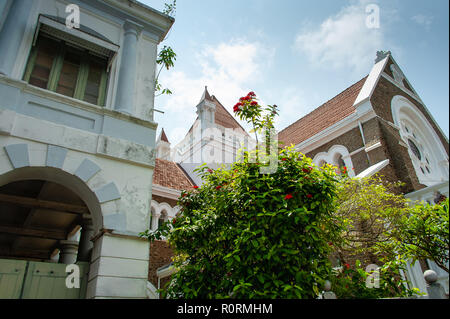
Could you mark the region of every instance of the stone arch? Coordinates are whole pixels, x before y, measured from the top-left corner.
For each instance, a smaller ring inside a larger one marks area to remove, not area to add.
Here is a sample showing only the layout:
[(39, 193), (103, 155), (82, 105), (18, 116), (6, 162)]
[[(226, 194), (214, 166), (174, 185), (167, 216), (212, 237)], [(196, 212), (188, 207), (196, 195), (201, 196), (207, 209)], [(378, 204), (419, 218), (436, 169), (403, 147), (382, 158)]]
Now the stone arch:
[(342, 159), (347, 169), (349, 176), (354, 176), (354, 169), (350, 154), (348, 150), (345, 146), (341, 145), (334, 145), (326, 152), (320, 152), (314, 157), (313, 162), (321, 168), (323, 162), (339, 167), (339, 159), (343, 158)]
[[(118, 221), (117, 217), (121, 214), (111, 214), (106, 217), (103, 213), (108, 202), (122, 198), (115, 182), (107, 182), (98, 187), (94, 187), (87, 182), (102, 170), (96, 163), (86, 157), (78, 163), (74, 171), (68, 171), (64, 166), (68, 149), (59, 146), (49, 145), (42, 147), (37, 151), (33, 149), (35, 153), (43, 153), (38, 156), (30, 156), (29, 144), (24, 143), (19, 144), (10, 144), (3, 147), (5, 156), (0, 156), (0, 186), (13, 182), (36, 179), (44, 180), (63, 185), (79, 196), (86, 204), (92, 216), (94, 230), (95, 234), (103, 228), (114, 229)], [(120, 218), (120, 223), (126, 223), (126, 219)], [(39, 161), (36, 158), (46, 159)]]
[(391, 108), (394, 124), (399, 127), (399, 132), (403, 141), (408, 148), (408, 152), (420, 183), (424, 184), (428, 186), (447, 180), (449, 175), (448, 164), (448, 156), (443, 145), (436, 132), (423, 114), (413, 103), (403, 96), (397, 95), (391, 100)]

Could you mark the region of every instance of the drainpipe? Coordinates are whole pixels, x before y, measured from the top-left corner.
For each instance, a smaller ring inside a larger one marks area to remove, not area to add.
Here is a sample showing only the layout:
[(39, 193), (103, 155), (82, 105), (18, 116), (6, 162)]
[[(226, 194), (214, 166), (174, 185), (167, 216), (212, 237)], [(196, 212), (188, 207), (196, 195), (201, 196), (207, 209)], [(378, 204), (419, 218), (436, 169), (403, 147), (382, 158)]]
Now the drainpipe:
[[(364, 134), (361, 122), (358, 119), (358, 124), (360, 131), (364, 147), (365, 149), (366, 147), (366, 143)], [(365, 150), (364, 150), (366, 154), (369, 164), (370, 167), (371, 164), (370, 158), (368, 154)]]

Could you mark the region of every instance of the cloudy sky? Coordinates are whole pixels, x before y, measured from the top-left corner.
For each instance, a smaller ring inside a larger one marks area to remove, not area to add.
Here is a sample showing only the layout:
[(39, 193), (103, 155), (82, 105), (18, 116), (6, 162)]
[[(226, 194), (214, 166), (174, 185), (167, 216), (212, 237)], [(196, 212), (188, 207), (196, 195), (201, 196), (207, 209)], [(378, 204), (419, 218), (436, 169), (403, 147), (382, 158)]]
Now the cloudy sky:
[[(210, 93), (216, 96), (229, 111), (240, 97), (253, 90), (265, 104), (277, 104), (280, 109), (280, 116), (277, 122), (277, 129), (282, 129), (339, 93), (368, 74), (372, 68), (377, 50), (390, 50), (406, 76), (447, 136), (449, 135), (449, 0), (424, 1), (420, 0), (325, 0), (309, 1), (287, 0), (177, 0), (176, 21), (168, 37), (162, 44), (171, 46), (178, 56), (174, 68), (161, 74), (160, 82), (174, 92), (170, 97), (161, 96), (156, 98), (155, 107), (165, 113), (155, 113), (155, 119), (159, 124), (158, 133), (163, 126), (170, 140), (174, 145), (182, 139), (196, 118), (195, 107), (198, 103), (206, 85)], [(368, 28), (366, 21), (372, 17), (374, 12), (367, 6), (377, 4), (380, 13), (379, 28)], [(139, 0), (156, 9), (163, 10), (165, 0)]]

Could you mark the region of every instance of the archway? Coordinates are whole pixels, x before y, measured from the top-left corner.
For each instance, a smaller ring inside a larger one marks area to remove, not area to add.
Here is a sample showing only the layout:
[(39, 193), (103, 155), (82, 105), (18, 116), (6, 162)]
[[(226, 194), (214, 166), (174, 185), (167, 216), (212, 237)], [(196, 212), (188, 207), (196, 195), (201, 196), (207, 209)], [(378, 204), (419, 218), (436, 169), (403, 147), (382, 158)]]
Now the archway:
[(420, 183), (429, 186), (448, 180), (448, 156), (440, 140), (435, 131), (423, 114), (418, 110), (416, 106), (403, 96), (395, 96), (391, 102), (391, 106), (394, 124), (398, 126), (401, 138), (407, 147), (410, 158)]
[[(13, 170), (0, 176), (0, 277), (6, 277), (11, 284), (7, 287), (0, 283), (0, 297), (5, 298), (83, 298), (86, 292), (87, 278), (91, 256), (94, 245), (91, 241), (94, 234), (93, 222), (101, 226), (100, 205), (94, 194), (79, 178), (56, 168), (44, 167), (25, 167)], [(66, 265), (77, 264), (78, 286), (68, 287), (66, 283)]]

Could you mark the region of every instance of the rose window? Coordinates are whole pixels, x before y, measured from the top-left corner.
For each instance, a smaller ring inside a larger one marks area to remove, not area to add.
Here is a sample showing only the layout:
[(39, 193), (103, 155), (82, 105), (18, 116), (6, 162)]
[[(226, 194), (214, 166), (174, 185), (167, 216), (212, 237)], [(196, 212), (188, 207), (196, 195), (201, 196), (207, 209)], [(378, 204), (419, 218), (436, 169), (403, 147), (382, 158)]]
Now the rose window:
[(425, 176), (432, 174), (432, 168), (430, 157), (430, 153), (424, 140), (421, 135), (421, 133), (417, 130), (415, 126), (410, 123), (406, 121), (403, 121), (402, 126), (402, 136), (407, 143), (409, 152), (414, 166), (416, 167), (416, 171), (421, 172)]

